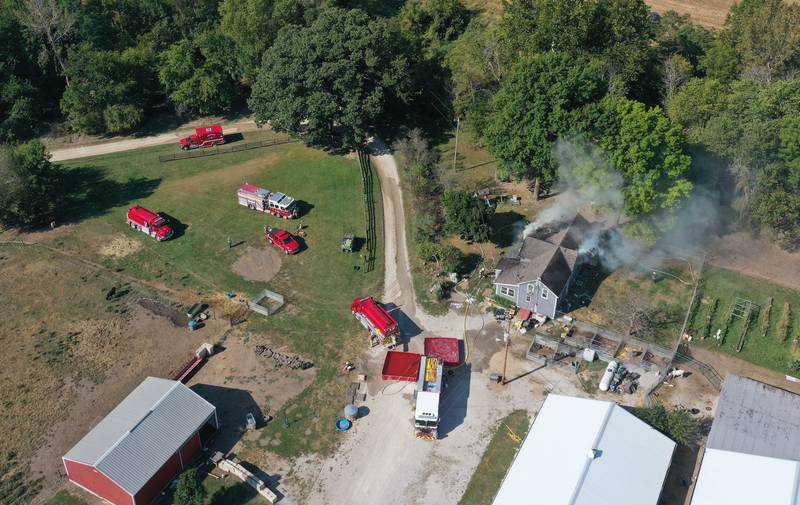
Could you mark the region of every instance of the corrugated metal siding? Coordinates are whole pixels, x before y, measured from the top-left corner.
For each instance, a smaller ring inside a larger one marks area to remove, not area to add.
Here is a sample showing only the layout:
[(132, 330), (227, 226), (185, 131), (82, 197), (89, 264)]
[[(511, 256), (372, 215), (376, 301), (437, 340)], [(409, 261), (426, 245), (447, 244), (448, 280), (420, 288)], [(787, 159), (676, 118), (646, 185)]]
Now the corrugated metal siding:
[[(131, 494), (136, 494), (180, 448), (214, 413), (214, 407), (180, 382), (154, 378), (148, 378), (74, 448), (65, 457), (69, 459), (71, 454), (91, 457), (99, 453), (94, 465), (116, 483)], [(119, 419), (126, 430), (111, 441), (111, 434), (121, 431), (107, 424)]]
[(73, 461), (66, 460), (64, 461), (69, 480), (92, 493), (116, 505), (133, 505), (133, 497), (110, 479), (95, 468), (89, 465)]

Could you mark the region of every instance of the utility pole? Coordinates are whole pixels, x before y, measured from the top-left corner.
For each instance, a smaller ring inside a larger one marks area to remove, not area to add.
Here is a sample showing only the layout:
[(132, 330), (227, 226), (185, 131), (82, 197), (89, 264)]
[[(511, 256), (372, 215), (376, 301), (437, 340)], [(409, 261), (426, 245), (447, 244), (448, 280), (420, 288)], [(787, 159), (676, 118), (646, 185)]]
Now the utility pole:
[(460, 119), (458, 116), (457, 119), (455, 137), (455, 146), (454, 151), (453, 166), (453, 170), (455, 170), (456, 166), (457, 157), (458, 149), (458, 138), (460, 126)]
[(510, 322), (509, 320), (507, 329), (504, 333), (505, 349), (504, 363), (503, 367), (502, 380), (501, 385), (505, 386), (507, 382), (506, 378), (507, 368), (507, 360), (511, 337), (510, 332)]

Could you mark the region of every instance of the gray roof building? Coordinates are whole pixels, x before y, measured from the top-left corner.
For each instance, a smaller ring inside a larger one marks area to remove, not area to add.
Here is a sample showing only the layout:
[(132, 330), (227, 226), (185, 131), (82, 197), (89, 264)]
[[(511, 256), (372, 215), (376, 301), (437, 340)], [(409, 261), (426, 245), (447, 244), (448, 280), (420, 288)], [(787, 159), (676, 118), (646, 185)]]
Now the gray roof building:
[(692, 505), (749, 505), (753, 504), (800, 505), (800, 395), (744, 377), (728, 374), (725, 379), (692, 498)]
[(180, 453), (181, 448), (210, 420), (217, 427), (216, 408), (181, 382), (152, 377), (148, 377), (87, 434), (63, 457), (69, 473), (69, 461), (94, 467), (130, 495), (136, 495), (171, 458)]
[(497, 273), (494, 281), (497, 295), (513, 301), (517, 306), (530, 309), (539, 314), (554, 317), (559, 298), (562, 297), (579, 263), (580, 247), (587, 236), (600, 225), (589, 223), (582, 215), (577, 214), (570, 223), (554, 229), (546, 227), (536, 230), (534, 234), (525, 237), (517, 255), (504, 257), (499, 261), (496, 269)]

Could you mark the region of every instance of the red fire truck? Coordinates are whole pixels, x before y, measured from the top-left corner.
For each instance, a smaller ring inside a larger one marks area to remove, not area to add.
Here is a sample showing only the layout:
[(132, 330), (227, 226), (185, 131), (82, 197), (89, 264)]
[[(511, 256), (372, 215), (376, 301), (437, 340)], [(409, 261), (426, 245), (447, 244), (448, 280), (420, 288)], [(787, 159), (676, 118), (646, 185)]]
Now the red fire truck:
[(380, 344), (390, 348), (398, 344), (397, 339), (399, 335), (399, 327), (398, 323), (381, 304), (371, 297), (356, 298), (351, 305), (352, 313), (363, 326), (370, 331), (370, 346), (373, 347)]
[(238, 203), (251, 209), (269, 213), (275, 216), (286, 219), (290, 219), (298, 217), (299, 211), (297, 201), (293, 198), (283, 193), (275, 192), (249, 184), (245, 184), (237, 191)]
[(158, 241), (167, 240), (173, 235), (173, 231), (163, 216), (139, 205), (136, 205), (128, 210), (127, 217), (127, 221), (128, 225), (135, 229), (143, 232), (154, 238)]
[(225, 140), (222, 127), (219, 123), (214, 125), (201, 127), (196, 129), (194, 134), (180, 140), (180, 145), (182, 150), (187, 150), (197, 148), (224, 144)]

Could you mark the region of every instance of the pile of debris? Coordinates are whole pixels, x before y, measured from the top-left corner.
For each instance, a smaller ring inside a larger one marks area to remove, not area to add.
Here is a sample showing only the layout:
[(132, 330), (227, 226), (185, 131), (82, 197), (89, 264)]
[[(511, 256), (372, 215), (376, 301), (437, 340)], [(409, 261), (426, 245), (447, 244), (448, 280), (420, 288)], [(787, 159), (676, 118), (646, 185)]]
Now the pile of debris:
[(313, 363), (305, 360), (298, 356), (291, 356), (274, 351), (270, 348), (262, 345), (256, 345), (254, 351), (256, 355), (275, 360), (279, 366), (284, 365), (291, 369), (300, 369), (304, 370), (313, 367)]

